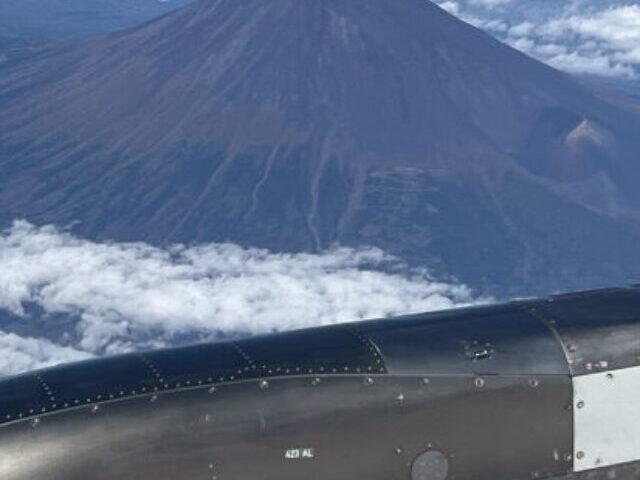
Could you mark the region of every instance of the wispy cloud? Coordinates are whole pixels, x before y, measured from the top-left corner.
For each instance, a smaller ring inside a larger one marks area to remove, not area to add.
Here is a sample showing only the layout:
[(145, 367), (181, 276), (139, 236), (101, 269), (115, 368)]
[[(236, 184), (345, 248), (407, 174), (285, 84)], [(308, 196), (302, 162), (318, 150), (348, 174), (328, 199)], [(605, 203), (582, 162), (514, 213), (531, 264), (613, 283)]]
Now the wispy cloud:
[(0, 331), (0, 375), (11, 375), (39, 368), (50, 366), (57, 364), (87, 359), (92, 357), (92, 354), (70, 347), (59, 346), (46, 339), (40, 338), (23, 337), (12, 333), (7, 333)]
[(636, 2), (609, 0), (560, 0), (553, 2), (490, 0), (444, 0), (437, 2), (441, 7), (480, 28), (487, 30), (498, 38), (516, 48), (557, 68), (573, 73), (632, 79), (636, 79), (640, 73), (640, 4)]
[(51, 226), (37, 227), (24, 221), (18, 221), (0, 236), (0, 308), (21, 318), (20, 322), (54, 322), (62, 315), (69, 326), (63, 335), (44, 335), (40, 340), (22, 338), (7, 330), (0, 337), (0, 350), (11, 353), (5, 363), (0, 363), (0, 372), (12, 372), (87, 355), (100, 355), (179, 343), (185, 339), (210, 339), (225, 335), (249, 334), (453, 307), (474, 301), (466, 286), (434, 281), (425, 270), (410, 270), (392, 257), (375, 248), (336, 248), (321, 254), (280, 254), (228, 244), (176, 245), (162, 249), (142, 243), (98, 243), (85, 240)]

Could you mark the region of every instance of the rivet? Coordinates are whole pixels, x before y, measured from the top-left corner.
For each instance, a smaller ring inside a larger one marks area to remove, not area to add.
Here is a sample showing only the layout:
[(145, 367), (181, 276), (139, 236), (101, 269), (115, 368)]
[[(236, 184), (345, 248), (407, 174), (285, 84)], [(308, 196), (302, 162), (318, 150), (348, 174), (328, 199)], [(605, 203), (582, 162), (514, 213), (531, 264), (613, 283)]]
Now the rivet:
[(213, 394), (216, 390), (217, 389), (213, 386), (209, 388), (208, 391), (209, 394)]
[(570, 453), (566, 453), (564, 456), (564, 459), (566, 462), (570, 462), (572, 459), (572, 455)]
[(40, 419), (36, 418), (31, 421), (31, 425), (33, 428), (37, 427), (40, 423)]
[(396, 397), (396, 400), (400, 402), (403, 402), (405, 398), (403, 393), (399, 393)]
[(259, 387), (264, 390), (268, 388), (269, 388), (269, 382), (266, 380), (261, 380), (259, 383)]
[(397, 455), (401, 455), (403, 452), (402, 448), (398, 447), (397, 446), (394, 450)]
[(313, 386), (315, 386), (319, 384), (320, 382), (321, 384), (321, 380), (320, 378), (316, 378), (311, 382)]
[(607, 373), (606, 376), (607, 379), (613, 379), (614, 377), (613, 373)]
[(422, 384), (424, 385), (428, 385), (430, 382), (431, 381), (427, 378), (423, 378), (422, 380)]
[(95, 413), (99, 410), (99, 406), (98, 405), (94, 405), (91, 409), (92, 414), (93, 413)]
[(585, 405), (584, 401), (579, 401), (577, 404), (577, 408), (581, 409), (581, 407), (582, 409)]
[(583, 451), (578, 451), (576, 454), (576, 458), (579, 459), (580, 459), (584, 458), (585, 454)]
[(538, 380), (534, 378), (529, 380), (529, 385), (533, 388), (537, 388), (539, 386), (539, 382)]
[(475, 386), (479, 388), (482, 388), (484, 385), (485, 384), (484, 379), (480, 378), (476, 378), (474, 384), (475, 382)]
[(158, 400), (158, 396), (156, 395), (152, 395), (150, 398), (150, 402), (154, 402)]
[(374, 383), (374, 379), (371, 377), (366, 377), (364, 381), (364, 384), (367, 385), (372, 385)]

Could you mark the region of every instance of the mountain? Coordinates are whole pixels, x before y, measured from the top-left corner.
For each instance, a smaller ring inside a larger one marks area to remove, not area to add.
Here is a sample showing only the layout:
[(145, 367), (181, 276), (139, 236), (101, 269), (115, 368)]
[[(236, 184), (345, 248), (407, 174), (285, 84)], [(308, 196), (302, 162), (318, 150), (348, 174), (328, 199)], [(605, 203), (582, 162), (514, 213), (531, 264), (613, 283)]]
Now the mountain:
[(14, 36), (32, 39), (67, 39), (109, 32), (133, 26), (139, 23), (164, 14), (188, 3), (191, 0), (48, 0), (44, 2), (40, 0), (1, 0), (0, 5), (0, 36)]
[(640, 162), (640, 106), (606, 91), (594, 90), (510, 48), (424, 0), (201, 0), (152, 22), (119, 33), (48, 47), (0, 66), (0, 223), (23, 217), (37, 223), (76, 224), (75, 232), (95, 239), (142, 240), (156, 244), (225, 240), (282, 251), (313, 251), (337, 244), (379, 246), (416, 266), (427, 266), (440, 276), (453, 276), (483, 291), (508, 296), (627, 282), (640, 273)]

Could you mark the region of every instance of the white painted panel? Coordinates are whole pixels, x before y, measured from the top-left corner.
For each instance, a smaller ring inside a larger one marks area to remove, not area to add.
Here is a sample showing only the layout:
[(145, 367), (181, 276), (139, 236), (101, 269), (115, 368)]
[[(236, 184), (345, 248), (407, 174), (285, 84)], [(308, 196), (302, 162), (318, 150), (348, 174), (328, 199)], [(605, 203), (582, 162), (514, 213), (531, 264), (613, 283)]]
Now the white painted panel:
[(640, 366), (573, 377), (574, 397), (574, 470), (579, 471), (633, 461), (640, 459)]

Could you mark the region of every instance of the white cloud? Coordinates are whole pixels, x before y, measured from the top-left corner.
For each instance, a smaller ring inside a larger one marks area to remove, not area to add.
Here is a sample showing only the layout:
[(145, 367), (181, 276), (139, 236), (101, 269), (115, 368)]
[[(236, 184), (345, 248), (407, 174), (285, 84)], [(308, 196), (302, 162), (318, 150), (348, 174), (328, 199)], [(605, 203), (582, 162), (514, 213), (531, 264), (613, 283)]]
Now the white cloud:
[(22, 337), (12, 333), (0, 332), (0, 375), (11, 375), (34, 369), (50, 366), (61, 363), (82, 360), (91, 358), (91, 354), (69, 347), (65, 347), (59, 346), (45, 339), (37, 338)]
[(441, 8), (454, 15), (458, 15), (459, 11), (459, 6), (457, 2), (449, 0), (441, 2), (437, 3)]
[(0, 350), (12, 352), (12, 359), (0, 365), (0, 371), (13, 372), (58, 359), (66, 360), (74, 355), (114, 353), (175, 343), (181, 338), (214, 338), (217, 334), (258, 333), (406, 313), (448, 308), (474, 301), (465, 286), (433, 281), (425, 271), (408, 270), (394, 258), (375, 248), (336, 248), (322, 254), (277, 254), (257, 249), (247, 249), (231, 244), (206, 244), (189, 247), (176, 245), (163, 249), (140, 243), (98, 243), (84, 240), (50, 226), (38, 228), (24, 221), (18, 221), (0, 236), (0, 307), (22, 317), (26, 323), (33, 321), (24, 304), (35, 304), (48, 315), (62, 314), (76, 318), (65, 342), (69, 350), (46, 342), (32, 356), (34, 341), (5, 334)]
[(464, 20), (487, 31), (514, 47), (557, 68), (573, 73), (636, 79), (640, 73), (640, 4), (626, 0), (559, 0), (555, 2), (513, 2), (498, 0), (456, 0), (456, 9), (447, 9)]
[(482, 6), (486, 8), (489, 8), (494, 7), (498, 5), (503, 5), (511, 2), (513, 0), (469, 0), (472, 5), (477, 5)]

